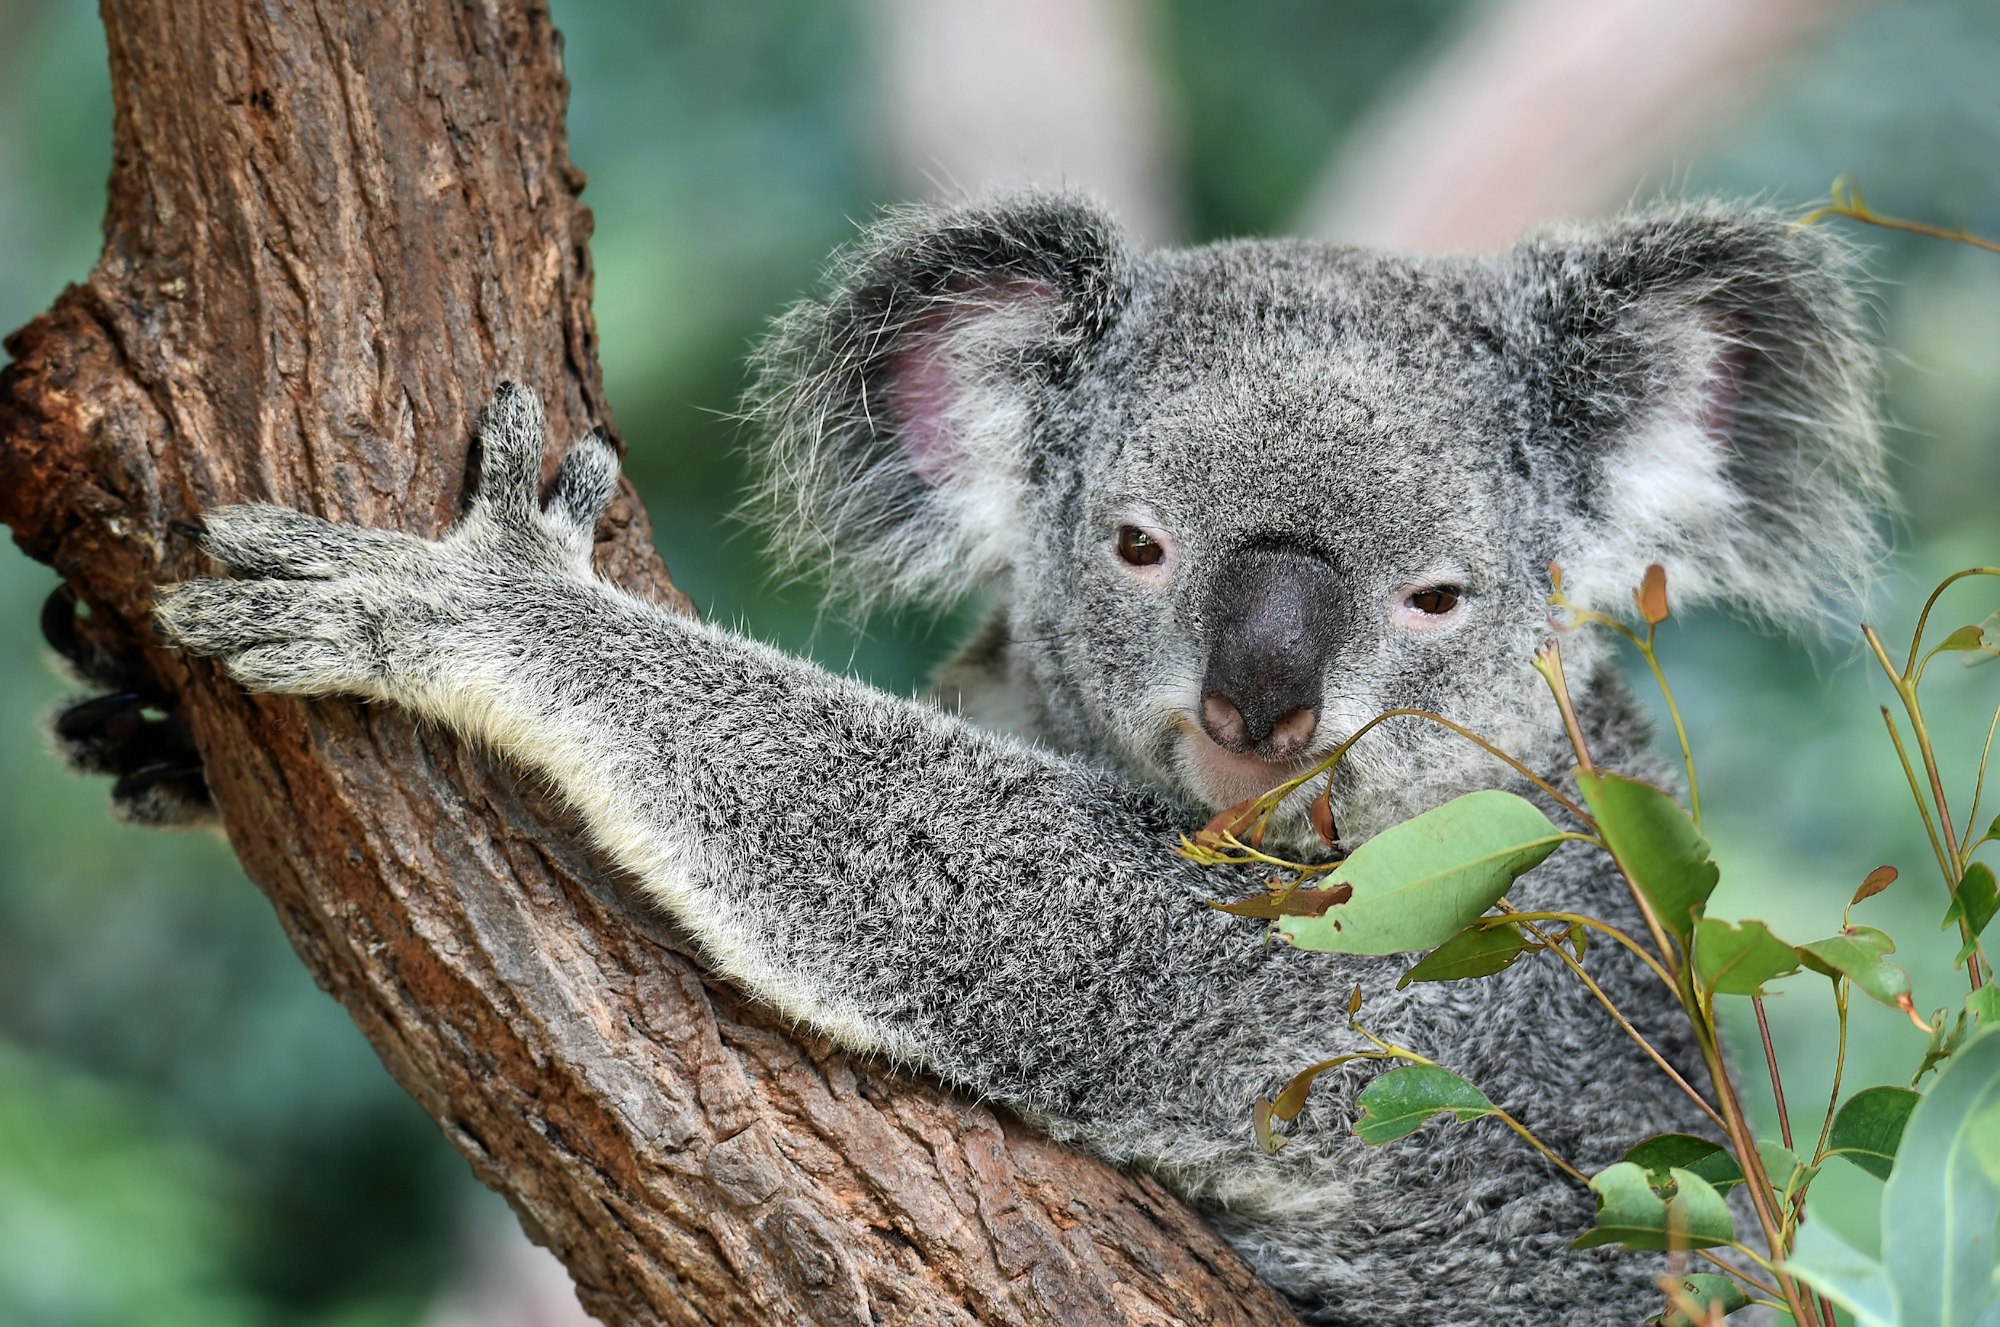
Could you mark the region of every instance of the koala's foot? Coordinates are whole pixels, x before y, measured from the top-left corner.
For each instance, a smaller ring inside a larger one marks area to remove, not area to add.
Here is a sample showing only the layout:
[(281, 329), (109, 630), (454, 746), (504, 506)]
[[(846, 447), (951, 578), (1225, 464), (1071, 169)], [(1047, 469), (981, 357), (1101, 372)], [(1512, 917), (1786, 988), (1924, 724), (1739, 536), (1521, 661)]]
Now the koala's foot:
[(151, 827), (202, 825), (213, 819), (214, 809), (198, 753), (185, 726), (173, 712), (171, 699), (153, 680), (135, 654), (81, 627), (78, 596), (65, 584), (46, 599), (39, 622), (45, 638), (80, 684), (109, 691), (64, 703), (48, 718), (47, 733), (54, 752), (75, 772), (113, 778), (111, 798), (114, 815), (126, 822)]
[(301, 695), (358, 695), (439, 713), (468, 670), (487, 663), (504, 670), (521, 613), (531, 610), (538, 591), (590, 579), (594, 528), (617, 483), (617, 455), (600, 431), (586, 436), (565, 456), (545, 504), (537, 492), (544, 442), (543, 413), (532, 391), (504, 383), (482, 416), (480, 476), (465, 516), (436, 542), (393, 531), (342, 525), (281, 507), (252, 503), (207, 513), (201, 547), (236, 578), (199, 580), (165, 588), (157, 599), (157, 621), (166, 637), (192, 653), (219, 659), (234, 678), (251, 689)]

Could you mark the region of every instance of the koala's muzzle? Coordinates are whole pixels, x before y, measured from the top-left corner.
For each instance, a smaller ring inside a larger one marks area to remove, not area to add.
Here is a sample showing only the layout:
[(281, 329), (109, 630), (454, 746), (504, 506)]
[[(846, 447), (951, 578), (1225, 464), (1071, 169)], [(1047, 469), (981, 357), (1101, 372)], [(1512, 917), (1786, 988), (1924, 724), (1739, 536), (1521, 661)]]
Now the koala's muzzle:
[(1221, 567), (1210, 584), (1205, 618), (1209, 629), (1209, 650), (1202, 690), (1201, 725), (1210, 738), (1229, 751), (1281, 761), (1305, 751), (1316, 728), (1326, 667), (1346, 636), (1347, 596), (1340, 576), (1325, 560), (1292, 549), (1260, 547), (1246, 550)]

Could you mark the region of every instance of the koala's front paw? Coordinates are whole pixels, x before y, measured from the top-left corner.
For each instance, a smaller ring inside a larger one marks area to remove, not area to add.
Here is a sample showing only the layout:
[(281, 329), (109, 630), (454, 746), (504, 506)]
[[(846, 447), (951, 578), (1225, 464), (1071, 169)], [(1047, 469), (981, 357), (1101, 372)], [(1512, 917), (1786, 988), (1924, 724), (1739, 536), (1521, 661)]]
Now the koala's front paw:
[(220, 509), (207, 517), (201, 546), (240, 579), (194, 581), (171, 587), (157, 600), (156, 615), (165, 637), (194, 653), (220, 659), (230, 674), (249, 688), (294, 694), (354, 694), (418, 705), (450, 677), (478, 626), (500, 624), (535, 583), (588, 577), (594, 527), (617, 482), (617, 455), (599, 431), (575, 445), (561, 466), (545, 507), (536, 498), (544, 435), (541, 408), (532, 391), (504, 383), (481, 418), (481, 476), (463, 520), (435, 543), (397, 532), (340, 525), (284, 508), (255, 504)]

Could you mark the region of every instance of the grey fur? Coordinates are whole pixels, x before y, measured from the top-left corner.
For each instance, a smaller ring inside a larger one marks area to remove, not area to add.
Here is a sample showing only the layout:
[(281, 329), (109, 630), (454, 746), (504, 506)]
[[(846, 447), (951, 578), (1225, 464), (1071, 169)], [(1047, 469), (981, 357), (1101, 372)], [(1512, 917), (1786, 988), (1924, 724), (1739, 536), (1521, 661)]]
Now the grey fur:
[[(1547, 770), (1568, 768), (1556, 719), (1527, 659), (1546, 634), (1547, 563), (1561, 559), (1578, 594), (1610, 610), (1662, 549), (1681, 603), (1706, 592), (1788, 621), (1868, 571), (1882, 476), (1865, 394), (1871, 363), (1832, 243), (1770, 214), (1695, 206), (1541, 236), (1500, 258), (1411, 259), (1295, 242), (1236, 243), (1142, 257), (1087, 203), (1034, 195), (979, 207), (895, 212), (836, 266), (831, 297), (793, 309), (759, 357), (752, 411), (769, 444), (765, 510), (798, 557), (842, 557), (862, 596), (992, 594), (990, 622), (940, 685), (1000, 736), (634, 599), (593, 575), (589, 534), (614, 464), (601, 442), (580, 443), (546, 511), (533, 502), (543, 437), (531, 394), (503, 387), (484, 425), (485, 478), (465, 521), (438, 543), (250, 506), (210, 515), (208, 549), (247, 580), (190, 582), (160, 597), (166, 634), (265, 690), (366, 695), (451, 724), (551, 777), (600, 839), (746, 988), (840, 1040), (997, 1100), (1113, 1161), (1152, 1167), (1197, 1205), (1314, 1321), (1362, 1324), (1636, 1323), (1657, 1306), (1654, 1259), (1566, 1247), (1590, 1216), (1591, 1200), (1488, 1120), (1368, 1149), (1349, 1133), (1364, 1066), (1330, 1074), (1275, 1157), (1253, 1142), (1250, 1106), (1308, 1063), (1360, 1047), (1342, 1012), (1358, 982), (1365, 1024), (1465, 1074), (1586, 1170), (1657, 1130), (1703, 1131), (1701, 1119), (1554, 963), (1526, 962), (1484, 983), (1395, 987), (1406, 960), (1301, 955), (1204, 905), (1253, 882), (1191, 867), (1171, 844), (1226, 801), (1193, 729), (1205, 654), (1202, 589), (1244, 549), (1276, 542), (1322, 560), (1353, 606), (1327, 668), (1316, 750), (1392, 705), (1442, 710)], [(1335, 813), (1352, 841), (1471, 788), (1517, 785), (1499, 764), (1431, 727), (1397, 721), (1360, 743), (1338, 787)], [(1573, 684), (1600, 762), (1657, 777), (1647, 728), (1586, 637), (1568, 642)], [(1605, 863), (1572, 848), (1519, 882), (1515, 901), (1639, 924)], [(1614, 946), (1592, 952), (1595, 977), (1678, 1062), (1695, 1058), (1666, 994)], [(1173, 544), (1162, 572), (1135, 575), (1112, 554), (1117, 525), (1136, 519)], [(1449, 614), (1412, 618), (1399, 594), (1439, 583), (1464, 588)]]

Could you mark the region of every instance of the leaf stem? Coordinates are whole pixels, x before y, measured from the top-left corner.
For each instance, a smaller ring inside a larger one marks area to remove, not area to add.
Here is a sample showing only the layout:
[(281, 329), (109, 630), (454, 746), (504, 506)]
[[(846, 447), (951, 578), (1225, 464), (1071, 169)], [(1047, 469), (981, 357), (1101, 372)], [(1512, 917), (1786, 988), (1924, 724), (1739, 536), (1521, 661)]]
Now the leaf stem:
[[(1674, 979), (1653, 955), (1627, 933), (1603, 921), (1577, 913), (1556, 911), (1523, 911), (1514, 908), (1503, 899), (1497, 906), (1503, 909), (1501, 916), (1491, 919), (1495, 923), (1503, 920), (1524, 922), (1539, 921), (1551, 921), (1583, 926), (1602, 933), (1631, 952), (1643, 962), (1670, 988), (1678, 990)], [(1484, 925), (1488, 919), (1482, 919), (1474, 925)]]
[(1848, 993), (1846, 977), (1836, 978), (1833, 984), (1837, 1010), (1838, 1031), (1837, 1052), (1827, 1110), (1813, 1156), (1811, 1164), (1816, 1166), (1823, 1163), (1837, 1111), (1847, 1049), (1848, 1029)]
[[(1771, 1204), (1773, 1187), (1755, 1145), (1755, 1139), (1722, 1057), (1713, 1022), (1706, 1016), (1693, 1020), (1698, 1044), (1715, 1087), (1724, 1118), (1724, 1126), (1737, 1160), (1744, 1173), (1749, 1194), (1774, 1259), (1784, 1256), (1785, 1248), (1781, 1225)], [(1755, 1259), (1771, 1271), (1796, 1323), (1808, 1323), (1804, 1298), (1795, 1280), (1761, 1257)]]
[[(1934, 588), (1921, 610), (1913, 638), (1908, 661), (1904, 670), (1904, 675), (1919, 674), (1918, 656), (1930, 613), (1945, 591), (1960, 580), (1978, 576), (1989, 576), (2000, 577), (2000, 567), (1982, 567), (1965, 568), (1945, 578)], [(1869, 634), (1868, 629), (1864, 627), (1864, 634)], [(1875, 643), (1879, 653), (1879, 641)]]
[(1979, 844), (1987, 840), (1983, 837), (1974, 839), (1983, 795), (1983, 790), (1996, 728), (2000, 726), (2000, 706), (1996, 708), (1983, 744), (1976, 779), (1971, 808), (1962, 838), (1966, 841), (1965, 852), (1968, 857)]
[(1782, 1142), (1789, 1151), (1793, 1149), (1793, 1135), (1780, 1072), (1768, 1023), (1763, 996), (1752, 994), (1752, 1001), (1766, 1058), (1780, 1125)]
[(1518, 759), (1470, 729), (1432, 711), (1411, 707), (1398, 707), (1378, 714), (1360, 726), (1321, 761), (1306, 772), (1277, 786), (1263, 796), (1272, 800), (1273, 807), (1309, 782), (1332, 772), (1360, 738), (1387, 720), (1399, 717), (1414, 717), (1438, 724), (1478, 746), (1516, 771), (1574, 815), (1593, 834), (1598, 832), (1596, 823), (1585, 808), (1565, 794), (1547, 779), (1537, 774)]
[(1889, 708), (1883, 705), (1880, 709), (1901, 763), (1942, 873), (1951, 881), (1950, 863), (1928, 805), (1924, 800), (1922, 786), (1919, 782)]
[(1509, 1127), (1527, 1143), (1554, 1165), (1579, 1183), (1588, 1187), (1589, 1178), (1543, 1143), (1524, 1124), (1496, 1105), (1492, 1109), (1495, 1116)]
[[(1930, 737), (1922, 715), (1916, 688), (1920, 673), (1915, 662), (1920, 649), (1925, 622), (1940, 593), (1954, 581), (1973, 574), (2000, 574), (2000, 568), (1980, 568), (1958, 573), (1937, 586), (1923, 610), (1911, 648), (1911, 665), (1902, 673), (1897, 672), (1875, 630), (1864, 624), (1862, 633), (1897, 694), (1911, 722), (1937, 814), (1934, 820), (1909, 760), (1907, 751), (1886, 706), (1882, 711), (1945, 878), (1948, 896), (1955, 900), (1965, 868)], [(1967, 963), (1968, 979), (1974, 992), (1983, 986), (1982, 964)], [(1961, 915), (1958, 925), (1962, 941), (1971, 945), (1975, 940), (1969, 920)]]
[(1742, 1281), (1747, 1285), (1765, 1294), (1777, 1297), (1780, 1293), (1776, 1288), (1751, 1274), (1719, 1257), (1711, 1250), (1704, 1249), (1692, 1251), (1698, 1256), (1715, 1266)]
[(1869, 225), (1968, 245), (2000, 254), (2000, 244), (1972, 234), (1963, 228), (1951, 229), (1876, 213), (1867, 207), (1856, 187), (1844, 177), (1834, 183), (1830, 202), (1800, 218), (1800, 224), (1812, 224), (1830, 216), (1839, 216)]
[(1691, 819), (1698, 830), (1701, 822), (1701, 804), (1697, 777), (1690, 744), (1679, 708), (1656, 654), (1653, 643), (1654, 631), (1649, 629), (1644, 643), (1634, 640), (1652, 672), (1667, 708), (1682, 756), (1688, 784)]

